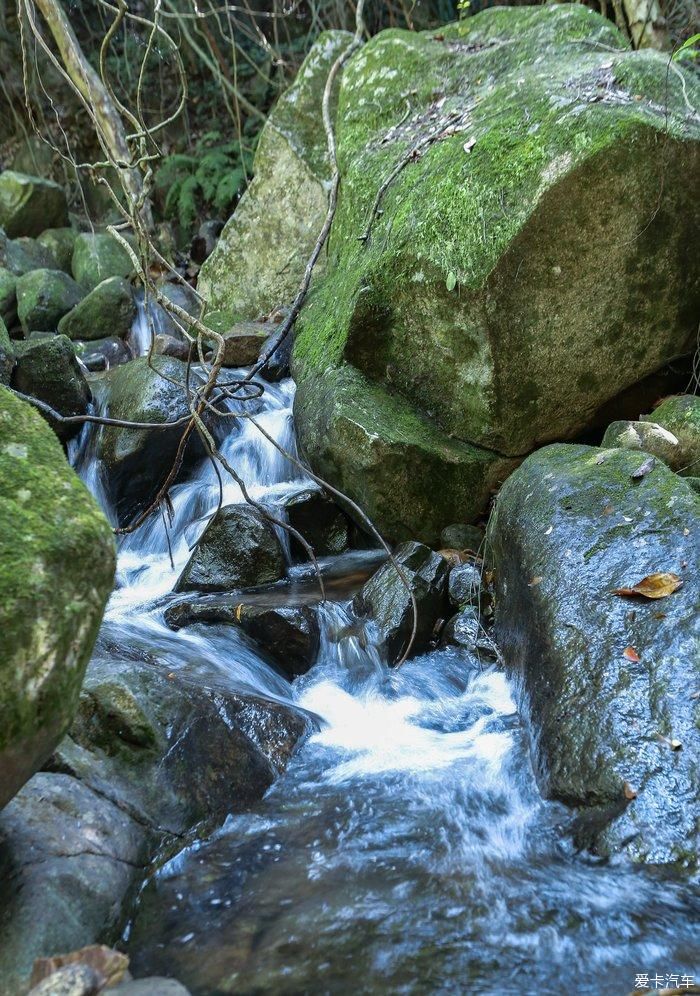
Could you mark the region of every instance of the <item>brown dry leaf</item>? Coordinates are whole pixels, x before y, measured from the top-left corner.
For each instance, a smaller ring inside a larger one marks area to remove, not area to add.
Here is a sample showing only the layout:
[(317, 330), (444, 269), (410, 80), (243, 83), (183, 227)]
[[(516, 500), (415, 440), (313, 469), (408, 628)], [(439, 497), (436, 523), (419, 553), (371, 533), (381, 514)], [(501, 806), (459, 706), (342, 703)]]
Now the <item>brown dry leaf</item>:
[(129, 956), (103, 945), (91, 945), (67, 954), (36, 959), (34, 963), (31, 976), (30, 985), (35, 986), (58, 970), (68, 965), (75, 964), (86, 964), (96, 971), (106, 985), (115, 985), (122, 980), (129, 964)]
[(531, 578), (529, 582), (528, 581), (528, 586), (531, 587), (535, 586), (541, 583), (543, 579), (540, 575), (535, 577)]
[(639, 662), (641, 659), (638, 653), (634, 647), (628, 645), (623, 652), (623, 656), (628, 660), (632, 662)]
[(613, 514), (614, 510), (613, 506), (609, 504), (608, 504), (603, 508), (602, 513), (602, 515), (607, 516)]
[(646, 576), (631, 587), (621, 587), (613, 590), (612, 594), (623, 597), (642, 597), (648, 599), (661, 599), (669, 596), (682, 586), (683, 581), (677, 574), (669, 572), (657, 572)]
[(638, 794), (637, 790), (628, 782), (626, 780), (623, 784), (624, 797), (629, 800), (632, 800), (636, 798)]
[(453, 566), (457, 566), (470, 560), (465, 551), (458, 550), (453, 548), (445, 548), (437, 551), (440, 556)]

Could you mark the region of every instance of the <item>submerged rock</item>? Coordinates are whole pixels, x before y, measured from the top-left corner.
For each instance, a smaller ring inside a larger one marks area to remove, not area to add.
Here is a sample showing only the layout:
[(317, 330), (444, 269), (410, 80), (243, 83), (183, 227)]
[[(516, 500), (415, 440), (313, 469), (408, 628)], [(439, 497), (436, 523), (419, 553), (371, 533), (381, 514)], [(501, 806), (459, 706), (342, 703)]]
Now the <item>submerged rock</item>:
[[(107, 472), (109, 489), (120, 525), (127, 524), (154, 499), (174, 464), (186, 422), (162, 428), (135, 429), (112, 426), (104, 426), (98, 439), (98, 454)], [(110, 370), (104, 379), (107, 396), (107, 414), (112, 418), (158, 425), (188, 418), (190, 412), (186, 392), (187, 368), (185, 363), (170, 357), (156, 356), (149, 361), (147, 357), (140, 357)], [(186, 469), (205, 454), (197, 433), (193, 431), (188, 439), (184, 452), (182, 467)], [(213, 426), (213, 420), (207, 414), (203, 420)]]
[[(16, 346), (16, 363), (12, 377), (12, 386), (22, 393), (36, 398), (46, 403), (61, 416), (83, 415), (87, 413), (91, 400), (90, 388), (77, 360), (73, 344), (65, 336), (57, 335), (32, 339)], [(82, 423), (62, 423), (43, 411), (43, 415), (61, 440), (66, 441), (81, 432)]]
[(420, 543), (406, 542), (394, 550), (394, 557), (404, 576), (403, 581), (395, 567), (389, 560), (368, 580), (353, 601), (353, 609), (357, 615), (371, 619), (376, 629), (378, 644), (392, 663), (405, 651), (412, 632), (414, 617), (410, 592), (415, 597), (417, 612), (415, 639), (411, 651), (413, 655), (427, 649), (434, 634), (436, 622), (444, 614), (447, 607), (447, 587), (449, 567), (445, 559)]
[(246, 504), (224, 506), (211, 519), (175, 586), (175, 591), (191, 591), (214, 592), (253, 587), (278, 581), (285, 575), (285, 563), (282, 548), (274, 528), (257, 509)]
[(69, 467), (57, 439), (37, 412), (6, 389), (0, 386), (0, 628), (3, 645), (0, 674), (0, 809), (45, 760), (67, 728), (76, 708), (82, 679), (112, 584), (115, 563), (113, 539), (108, 524), (84, 485)]
[(80, 948), (116, 932), (125, 915), (125, 903), (149, 872), (158, 849), (205, 821), (210, 826), (220, 824), (229, 812), (239, 812), (258, 800), (285, 766), (299, 738), (307, 731), (307, 720), (288, 707), (217, 687), (215, 680), (187, 679), (150, 660), (117, 658), (101, 652), (88, 669), (75, 724), (50, 761), (50, 771), (35, 776), (0, 816), (0, 871), (7, 882), (0, 919), (0, 976), (5, 984), (18, 983), (12, 993), (24, 992), (34, 958)]
[(0, 175), (0, 224), (11, 238), (19, 236), (37, 236), (47, 228), (65, 226), (68, 222), (67, 202), (63, 188), (53, 181), (5, 169)]
[(128, 254), (110, 233), (82, 233), (75, 240), (71, 266), (73, 276), (85, 291), (90, 291), (107, 278), (115, 276), (126, 278), (133, 274), (133, 265)]
[[(298, 385), (295, 407), (301, 449), (314, 469), (365, 507), (382, 531), (394, 538), (416, 537), (432, 543), (448, 522), (473, 520), (485, 511), (493, 488), (530, 450), (553, 438), (570, 438), (590, 424), (599, 406), (693, 346), (698, 303), (697, 254), (698, 204), (688, 198), (689, 185), (700, 177), (700, 127), (687, 115), (687, 104), (699, 101), (698, 81), (682, 71), (670, 80), (663, 54), (629, 52), (627, 42), (610, 22), (580, 4), (490, 9), (435, 32), (381, 31), (350, 59), (342, 74), (335, 123), (342, 183), (325, 263), (297, 324), (293, 368)], [(298, 81), (278, 104), (261, 142), (254, 180), (203, 269), (201, 288), (212, 304), (243, 318), (269, 312), (293, 294), (288, 257), (305, 259), (312, 235), (296, 221), (322, 218), (323, 196), (312, 211), (307, 200), (327, 171), (318, 100), (310, 97), (310, 81), (332, 57), (326, 36), (311, 53)], [(662, 148), (669, 150), (670, 170), (654, 217), (640, 225), (640, 204), (657, 204)], [(380, 188), (396, 169), (375, 216), (373, 209)], [(248, 266), (253, 280), (239, 277)], [(275, 254), (284, 245), (284, 264)], [(649, 272), (657, 275), (650, 293)]]
[[(638, 862), (697, 866), (699, 853), (696, 760), (700, 747), (700, 703), (693, 693), (699, 681), (700, 605), (700, 498), (660, 461), (640, 479), (634, 477), (644, 459), (644, 454), (571, 445), (552, 445), (530, 456), (503, 487), (488, 531), (496, 579), (496, 638), (507, 662), (521, 674), (535, 732), (538, 777), (545, 795), (580, 809), (578, 840), (603, 855), (622, 850)], [(677, 574), (683, 583), (673, 594), (659, 600), (620, 597), (614, 593), (658, 572)]]
[(136, 311), (131, 286), (127, 280), (119, 276), (113, 276), (103, 281), (91, 291), (70, 311), (58, 323), (58, 331), (72, 339), (85, 341), (102, 339), (108, 336), (126, 337), (130, 330)]
[(81, 289), (69, 275), (59, 270), (37, 269), (17, 278), (16, 289), (18, 317), (26, 337), (33, 331), (55, 332), (61, 319), (79, 303), (83, 295)]

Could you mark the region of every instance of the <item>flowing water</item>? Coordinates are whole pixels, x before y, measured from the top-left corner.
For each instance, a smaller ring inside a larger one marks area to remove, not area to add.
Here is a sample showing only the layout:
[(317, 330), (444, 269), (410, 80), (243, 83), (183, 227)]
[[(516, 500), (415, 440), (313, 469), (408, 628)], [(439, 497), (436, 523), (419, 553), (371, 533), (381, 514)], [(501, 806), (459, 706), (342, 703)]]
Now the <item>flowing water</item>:
[[(690, 887), (651, 873), (575, 853), (566, 834), (571, 812), (540, 798), (530, 762), (528, 732), (516, 709), (517, 689), (499, 669), (477, 668), (458, 649), (441, 649), (412, 660), (396, 672), (352, 634), (349, 602), (330, 601), (319, 607), (323, 640), (315, 667), (291, 686), (232, 627), (198, 625), (173, 633), (162, 620), (173, 585), (219, 496), (219, 482), (210, 462), (172, 491), (173, 519), (169, 527), (156, 515), (121, 544), (117, 584), (94, 652), (115, 655), (117, 647), (154, 649), (163, 660), (207, 680), (301, 706), (321, 718), (320, 728), (298, 749), (285, 773), (251, 812), (232, 816), (210, 838), (192, 844), (161, 866), (146, 886), (125, 937), (135, 975), (166, 974), (178, 978), (195, 993), (540, 993), (625, 994), (634, 990), (638, 974), (700, 977), (700, 902)], [(256, 499), (271, 502), (310, 483), (245, 419), (236, 423), (222, 449)], [(293, 383), (270, 384), (252, 408), (270, 436), (294, 452)], [(87, 429), (72, 454), (78, 468), (109, 514), (108, 500), (94, 456), (92, 429)], [(223, 481), (223, 503), (243, 500), (237, 485)]]

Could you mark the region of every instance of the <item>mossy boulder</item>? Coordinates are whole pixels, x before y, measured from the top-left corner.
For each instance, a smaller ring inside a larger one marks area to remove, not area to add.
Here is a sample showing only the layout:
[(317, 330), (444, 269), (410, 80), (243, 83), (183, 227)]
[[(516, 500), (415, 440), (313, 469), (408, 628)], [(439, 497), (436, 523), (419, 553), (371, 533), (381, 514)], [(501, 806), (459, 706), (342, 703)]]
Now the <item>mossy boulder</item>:
[(8, 385), (15, 362), (15, 358), (14, 349), (5, 324), (0, 313), (0, 384)]
[(128, 277), (133, 273), (133, 265), (128, 253), (110, 233), (81, 233), (75, 240), (71, 266), (73, 276), (85, 291), (90, 291), (107, 278), (115, 276)]
[(131, 285), (125, 278), (118, 276), (106, 278), (91, 291), (69, 312), (58, 323), (58, 331), (72, 339), (85, 341), (102, 339), (108, 336), (126, 337), (130, 330), (136, 311)]
[(4, 647), (0, 663), (0, 808), (44, 762), (67, 729), (76, 709), (83, 675), (112, 585), (115, 565), (114, 543), (108, 524), (92, 497), (67, 463), (60, 444), (40, 415), (6, 388), (0, 386), (0, 625)]
[[(155, 424), (154, 428), (138, 429), (104, 425), (98, 439), (97, 454), (106, 472), (108, 489), (120, 525), (127, 524), (154, 499), (174, 464), (190, 411), (187, 398), (187, 364), (171, 357), (155, 356), (149, 361), (147, 357), (140, 357), (109, 370), (104, 377), (107, 415), (113, 418), (134, 422)], [(204, 455), (204, 449), (196, 432), (191, 432), (184, 448), (180, 470), (185, 471)], [(182, 419), (181, 423), (158, 428), (163, 423), (174, 423)], [(210, 415), (203, 420), (213, 427)]]
[(37, 242), (47, 250), (54, 258), (56, 267), (70, 274), (75, 243), (78, 233), (75, 229), (68, 227), (60, 228), (50, 228), (42, 232), (37, 238)]
[(53, 254), (36, 240), (31, 238), (10, 239), (4, 230), (0, 227), (0, 266), (16, 276), (21, 275), (40, 268), (55, 269), (56, 263)]
[(67, 225), (68, 220), (67, 201), (62, 187), (52, 181), (18, 172), (7, 170), (0, 174), (0, 224), (11, 238), (19, 236), (37, 236), (48, 227), (61, 227)]
[(84, 294), (77, 283), (67, 274), (59, 270), (47, 269), (38, 269), (25, 274), (18, 278), (16, 286), (18, 318), (27, 337), (31, 331), (55, 332), (61, 319), (78, 304)]
[[(555, 443), (531, 455), (503, 486), (490, 522), (487, 545), (496, 577), (496, 634), (506, 662), (522, 678), (523, 700), (531, 716), (537, 776), (545, 794), (577, 809), (576, 834), (579, 843), (605, 856), (619, 850), (639, 862), (697, 867), (699, 858), (697, 757), (700, 751), (700, 701), (693, 695), (700, 683), (700, 574), (700, 496), (659, 460), (643, 477), (633, 477), (646, 460), (645, 453)], [(659, 600), (622, 597), (614, 593), (658, 572), (675, 573), (683, 581), (678, 590)]]
[[(686, 108), (700, 101), (700, 83), (688, 73), (668, 74), (667, 59), (656, 52), (631, 52), (615, 26), (583, 5), (554, 4), (541, 7), (493, 8), (432, 33), (381, 31), (350, 59), (342, 75), (335, 121), (342, 182), (325, 265), (298, 323), (292, 371), (299, 384), (297, 416), (301, 445), (314, 467), (376, 508), (379, 525), (392, 534), (392, 514), (378, 485), (362, 473), (367, 442), (355, 449), (333, 429), (353, 420), (367, 426), (399, 464), (400, 453), (366, 411), (375, 403), (342, 391), (343, 419), (328, 402), (344, 366), (404, 402), (446, 445), (479, 448), (465, 454), (453, 502), (435, 465), (414, 469), (412, 490), (421, 496), (408, 523), (411, 534), (433, 540), (422, 511), (433, 499), (442, 505), (439, 525), (472, 519), (485, 510), (489, 489), (478, 488), (465, 506), (462, 497), (489, 458), (497, 476), (499, 458), (521, 459), (542, 442), (574, 436), (590, 423), (599, 406), (692, 346), (700, 303), (700, 202), (687, 193), (700, 183), (700, 128)], [(326, 410), (326, 438), (315, 437), (317, 407)], [(315, 132), (317, 153), (324, 140), (319, 119)], [(392, 175), (374, 214), (381, 187)]]
[(601, 442), (602, 448), (619, 448), (637, 451), (643, 451), (664, 461), (671, 469), (676, 470), (682, 465), (682, 455), (677, 437), (665, 428), (652, 421), (634, 421), (618, 420), (608, 426)]
[(6, 324), (13, 324), (17, 318), (16, 285), (17, 277), (4, 267), (0, 267), (0, 316)]
[(327, 210), (326, 186), (331, 172), (320, 122), (322, 96), (330, 66), (352, 39), (348, 32), (332, 31), (321, 35), (304, 62), (292, 87), (280, 98), (261, 134), (254, 163), (254, 179), (222, 233), (215, 249), (202, 266), (197, 289), (212, 308), (226, 310), (232, 320), (253, 319), (291, 301), (294, 297)]
[[(36, 398), (48, 404), (54, 411), (63, 416), (86, 415), (92, 398), (91, 391), (76, 356), (73, 345), (64, 335), (31, 338), (28, 342), (17, 343), (15, 347), (16, 362), (12, 376), (12, 386), (22, 393)], [(61, 440), (66, 441), (81, 432), (82, 423), (64, 423), (52, 417), (50, 413), (42, 413)]]
[(700, 398), (694, 395), (677, 395), (666, 399), (649, 415), (644, 418), (652, 421), (674, 435), (678, 441), (678, 451), (674, 468), (683, 476), (694, 477), (700, 476)]

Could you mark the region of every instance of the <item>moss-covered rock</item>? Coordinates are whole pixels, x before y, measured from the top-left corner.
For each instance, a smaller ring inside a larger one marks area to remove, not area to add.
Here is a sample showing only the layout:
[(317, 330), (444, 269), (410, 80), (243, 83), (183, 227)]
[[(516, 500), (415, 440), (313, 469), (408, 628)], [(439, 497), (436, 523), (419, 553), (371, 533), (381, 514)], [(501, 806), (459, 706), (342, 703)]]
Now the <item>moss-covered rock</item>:
[[(700, 751), (700, 702), (691, 694), (700, 680), (700, 574), (700, 497), (660, 461), (640, 479), (632, 476), (646, 460), (644, 453), (559, 444), (535, 452), (507, 481), (498, 498), (488, 531), (488, 547), (496, 576), (496, 633), (508, 666), (522, 674), (524, 695), (533, 725), (537, 775), (546, 794), (580, 810), (577, 833), (580, 842), (604, 855), (621, 849), (638, 862), (699, 864), (697, 758)], [(613, 594), (656, 572), (676, 573), (683, 585), (663, 600), (630, 599)]]
[[(108, 488), (120, 525), (128, 524), (155, 497), (173, 466), (186, 426), (184, 422), (163, 428), (136, 429), (108, 426), (102, 427), (97, 446), (98, 454), (107, 474)], [(132, 422), (160, 424), (186, 420), (190, 414), (187, 398), (187, 364), (171, 357), (157, 356), (149, 360), (145, 356), (110, 369), (103, 380), (107, 397), (106, 412), (111, 417)], [(205, 454), (197, 433), (192, 432), (185, 446), (181, 468), (185, 470)]]
[(112, 532), (95, 502), (67, 463), (59, 443), (37, 411), (0, 386), (0, 627), (4, 649), (0, 661), (0, 808), (5, 804), (47, 757), (69, 725), (75, 710), (84, 672), (113, 580), (115, 562)]
[(16, 284), (17, 277), (4, 267), (0, 267), (0, 316), (7, 325), (11, 324), (15, 322), (17, 318)]
[(124, 337), (128, 335), (136, 312), (131, 286), (125, 278), (115, 275), (104, 280), (91, 291), (69, 312), (58, 323), (58, 331), (72, 339), (85, 341), (102, 339), (108, 336), (117, 336)]
[(56, 264), (53, 254), (36, 240), (29, 238), (9, 239), (4, 230), (0, 227), (0, 266), (16, 276), (20, 276), (33, 270), (41, 268), (54, 269)]
[(60, 228), (50, 228), (42, 232), (37, 238), (37, 242), (47, 250), (53, 257), (57, 268), (71, 274), (72, 259), (75, 243), (78, 233), (75, 229), (68, 227)]
[(59, 270), (45, 269), (38, 269), (18, 277), (16, 287), (18, 317), (26, 336), (32, 331), (55, 332), (61, 318), (77, 305), (83, 294), (77, 283), (67, 274)]
[(653, 421), (630, 421), (620, 420), (612, 423), (606, 430), (601, 443), (602, 448), (618, 448), (646, 452), (661, 459), (673, 470), (678, 470), (682, 463), (682, 457), (677, 436)]
[[(16, 362), (12, 376), (12, 386), (22, 393), (36, 398), (48, 404), (54, 411), (63, 416), (86, 415), (91, 399), (91, 391), (76, 357), (72, 343), (64, 336), (48, 336), (30, 339), (27, 343), (18, 343), (15, 348)], [(63, 423), (46, 413), (45, 418), (61, 440), (65, 441), (80, 433), (82, 423)]]
[(678, 451), (674, 468), (683, 476), (696, 477), (700, 475), (700, 398), (694, 395), (678, 395), (665, 399), (646, 419), (657, 424), (674, 435), (678, 441)]
[(320, 124), (322, 95), (330, 67), (352, 38), (347, 32), (334, 31), (322, 34), (307, 57), (293, 86), (280, 98), (261, 135), (254, 163), (254, 179), (222, 233), (215, 250), (205, 262), (199, 275), (198, 290), (214, 309), (225, 309), (232, 320), (253, 319), (291, 300), (297, 289), (327, 210), (325, 186), (330, 174), (322, 128)]
[[(337, 441), (312, 440), (316, 408), (326, 410), (338, 376), (328, 370), (349, 365), (371, 382), (399, 397), (451, 447), (457, 439), (482, 449), (464, 476), (479, 475), (484, 450), (518, 459), (545, 441), (576, 435), (605, 401), (690, 348), (696, 329), (700, 292), (698, 239), (700, 206), (687, 192), (700, 182), (700, 129), (686, 108), (700, 99), (697, 80), (668, 73), (666, 58), (654, 52), (631, 52), (613, 24), (581, 5), (553, 4), (541, 7), (495, 8), (441, 29), (440, 35), (387, 30), (372, 38), (346, 65), (340, 87), (335, 125), (342, 183), (325, 266), (297, 325), (293, 372), (300, 385), (297, 410), (301, 440), (313, 465), (356, 497), (381, 506), (373, 481), (361, 473), (366, 449), (347, 446), (341, 458)], [(446, 490), (441, 474), (421, 474), (413, 489), (422, 495), (409, 531), (426, 536), (421, 508)], [(439, 525), (483, 511), (474, 499), (468, 515), (453, 507)], [(319, 121), (312, 133), (317, 154), (325, 139)], [(359, 422), (367, 405), (360, 394), (354, 401)], [(372, 212), (379, 191), (391, 175), (375, 217)], [(383, 447), (400, 463), (399, 451), (386, 440)], [(256, 302), (261, 311), (278, 303), (272, 298)], [(241, 238), (245, 218), (233, 216)], [(379, 523), (391, 533), (391, 525), (380, 512)], [(211, 286), (223, 277), (211, 267)], [(351, 482), (363, 476), (363, 495)], [(348, 417), (347, 393), (340, 403)]]
[(133, 273), (133, 266), (129, 255), (110, 233), (82, 233), (76, 238), (73, 251), (71, 266), (73, 277), (85, 290), (90, 291), (107, 278), (115, 276), (128, 277)]
[(37, 236), (48, 227), (61, 227), (67, 225), (68, 220), (67, 203), (63, 189), (55, 182), (41, 178), (13, 171), (7, 170), (0, 174), (0, 223), (11, 238), (19, 236)]
[(15, 362), (15, 358), (13, 346), (6, 326), (0, 313), (0, 384), (7, 385), (10, 383), (10, 379)]

